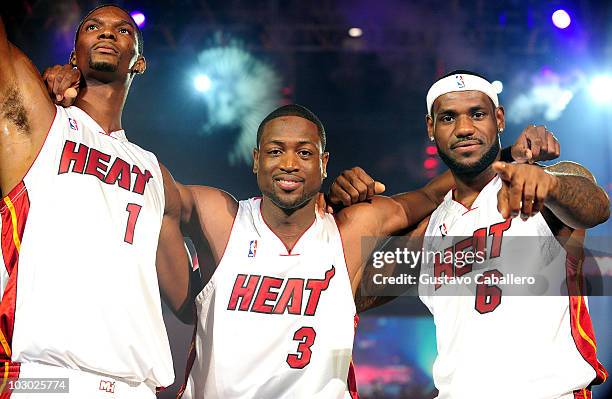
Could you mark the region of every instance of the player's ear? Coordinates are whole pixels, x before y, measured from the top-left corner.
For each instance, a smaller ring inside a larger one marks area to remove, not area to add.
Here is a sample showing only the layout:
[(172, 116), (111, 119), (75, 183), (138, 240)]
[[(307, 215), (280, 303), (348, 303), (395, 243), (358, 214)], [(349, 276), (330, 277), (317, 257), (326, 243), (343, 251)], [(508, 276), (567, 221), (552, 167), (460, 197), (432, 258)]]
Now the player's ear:
[(76, 54), (74, 50), (70, 53), (69, 64), (71, 64), (73, 68), (75, 68), (77, 67), (77, 63)]
[(505, 128), (505, 111), (503, 106), (500, 106), (496, 108), (495, 112), (496, 120), (498, 131), (503, 131)]
[(324, 152), (322, 156), (321, 162), (322, 172), (322, 176), (324, 180), (327, 176), (327, 166), (329, 159), (329, 152)]
[(258, 160), (259, 162), (258, 156), (259, 158), (259, 149), (255, 147), (254, 149), (253, 147), (253, 173), (256, 174), (258, 173), (259, 164)]
[(131, 69), (133, 73), (138, 74), (142, 74), (145, 72), (147, 64), (146, 65), (146, 60), (144, 56), (140, 55), (136, 61)]
[(426, 123), (427, 131), (429, 138), (429, 140), (433, 142), (435, 140), (434, 137), (433, 132), (434, 134), (434, 125), (432, 115), (431, 117), (428, 113), (426, 116)]

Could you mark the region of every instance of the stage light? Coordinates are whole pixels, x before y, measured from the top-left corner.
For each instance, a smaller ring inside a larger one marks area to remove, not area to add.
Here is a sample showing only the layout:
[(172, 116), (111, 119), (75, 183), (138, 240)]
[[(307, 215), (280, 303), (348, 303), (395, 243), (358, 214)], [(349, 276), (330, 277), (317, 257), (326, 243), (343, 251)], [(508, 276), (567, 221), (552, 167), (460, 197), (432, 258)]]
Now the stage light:
[(426, 147), (426, 154), (430, 156), (433, 156), (437, 154), (437, 147), (434, 145), (430, 145)]
[(438, 167), (438, 160), (434, 158), (427, 158), (423, 163), (423, 165), (426, 170), (430, 170), (435, 169)]
[(593, 78), (589, 86), (589, 91), (592, 98), (596, 103), (608, 103), (612, 102), (612, 76), (606, 75), (600, 75)]
[(357, 27), (352, 27), (354, 28), (350, 28), (348, 32), (349, 36), (355, 38), (360, 37), (364, 34), (363, 33), (362, 29)]
[(134, 11), (130, 13), (131, 16), (134, 20), (139, 28), (142, 28), (144, 25), (146, 18), (144, 14), (142, 12), (138, 11)]
[(228, 156), (231, 163), (243, 162), (249, 165), (252, 161), (252, 150), (256, 143), (256, 132), (261, 121), (270, 112), (281, 104), (282, 97), (281, 92), (283, 80), (273, 67), (248, 51), (237, 41), (230, 44), (212, 47), (202, 51), (197, 58), (197, 63), (187, 75), (195, 87), (194, 96), (203, 104), (204, 122), (200, 131), (203, 134), (226, 134), (231, 132), (232, 147)]
[(196, 76), (194, 80), (194, 85), (197, 91), (202, 92), (202, 93), (207, 92), (211, 89), (212, 83), (211, 79), (206, 75), (201, 74), (201, 75)]
[(557, 9), (552, 15), (552, 21), (555, 26), (560, 29), (564, 29), (568, 27), (571, 23), (571, 19), (569, 15), (566, 11), (562, 9)]
[(499, 94), (503, 91), (503, 84), (501, 81), (497, 80), (492, 82), (492, 86), (494, 87), (496, 93)]

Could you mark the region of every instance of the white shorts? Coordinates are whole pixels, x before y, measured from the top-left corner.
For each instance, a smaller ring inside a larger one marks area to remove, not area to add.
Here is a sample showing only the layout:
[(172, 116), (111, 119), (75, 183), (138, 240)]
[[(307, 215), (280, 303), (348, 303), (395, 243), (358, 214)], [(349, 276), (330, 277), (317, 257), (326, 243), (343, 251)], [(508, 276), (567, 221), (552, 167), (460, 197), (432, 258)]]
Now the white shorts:
[[(46, 384), (46, 387), (52, 386), (56, 389), (60, 389), (56, 381), (61, 378), (68, 379), (68, 393), (46, 393), (40, 392), (22, 393), (14, 389), (11, 397), (18, 399), (73, 399), (77, 398), (98, 399), (156, 399), (156, 388), (145, 383), (135, 384), (115, 379), (107, 376), (71, 369), (45, 365), (37, 363), (24, 363), (20, 365), (19, 381), (9, 382), (16, 388), (42, 389)], [(40, 379), (42, 383), (28, 379)]]

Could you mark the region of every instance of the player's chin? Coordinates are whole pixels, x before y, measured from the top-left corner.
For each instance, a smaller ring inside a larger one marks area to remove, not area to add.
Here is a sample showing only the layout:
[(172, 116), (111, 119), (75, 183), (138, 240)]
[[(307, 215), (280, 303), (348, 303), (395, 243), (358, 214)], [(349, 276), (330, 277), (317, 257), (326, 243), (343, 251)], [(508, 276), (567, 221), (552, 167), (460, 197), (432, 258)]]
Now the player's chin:
[(312, 197), (305, 195), (302, 189), (289, 192), (276, 193), (277, 204), (280, 208), (288, 210), (293, 209), (300, 208), (306, 204)]
[(118, 63), (107, 61), (109, 60), (100, 59), (94, 56), (90, 59), (90, 69), (100, 72), (108, 72), (113, 73), (118, 70)]

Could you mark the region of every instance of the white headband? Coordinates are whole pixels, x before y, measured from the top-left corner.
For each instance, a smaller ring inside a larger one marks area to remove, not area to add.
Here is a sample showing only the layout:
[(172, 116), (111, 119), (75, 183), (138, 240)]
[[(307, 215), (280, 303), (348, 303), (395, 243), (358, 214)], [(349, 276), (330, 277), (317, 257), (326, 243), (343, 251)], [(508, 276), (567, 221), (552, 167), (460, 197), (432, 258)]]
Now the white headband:
[(426, 98), (428, 115), (431, 115), (432, 106), (435, 100), (442, 95), (452, 92), (473, 90), (480, 91), (487, 95), (493, 102), (496, 108), (499, 106), (498, 96), (492, 84), (481, 77), (469, 74), (454, 74), (439, 80), (432, 85), (427, 94)]

